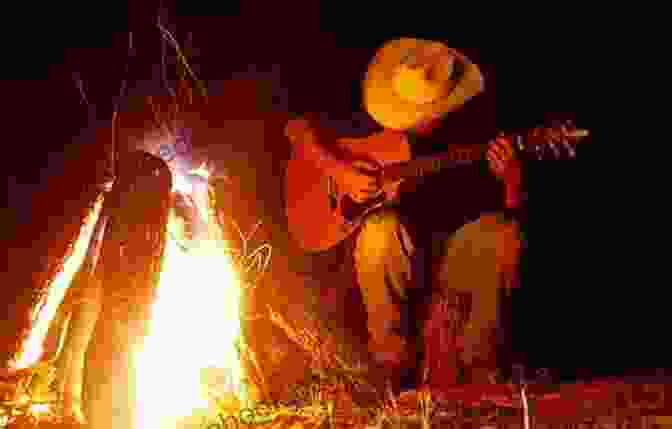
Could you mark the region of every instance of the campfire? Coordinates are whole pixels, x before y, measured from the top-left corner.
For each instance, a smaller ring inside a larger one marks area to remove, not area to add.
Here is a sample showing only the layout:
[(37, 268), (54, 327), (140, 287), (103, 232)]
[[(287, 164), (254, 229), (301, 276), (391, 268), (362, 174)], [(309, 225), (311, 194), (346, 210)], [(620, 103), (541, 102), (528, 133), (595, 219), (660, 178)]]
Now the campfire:
[[(173, 166), (173, 191), (189, 203), (198, 229), (192, 235), (174, 207), (167, 225), (168, 236), (156, 298), (153, 304), (146, 338), (134, 351), (135, 398), (136, 408), (134, 429), (170, 429), (256, 426), (283, 428), (353, 427), (358, 428), (409, 427), (451, 427), (463, 423), (478, 427), (532, 427), (583, 421), (588, 419), (620, 422), (622, 410), (663, 409), (665, 387), (647, 387), (644, 393), (625, 383), (594, 383), (590, 385), (514, 385), (513, 381), (485, 386), (456, 385), (444, 390), (432, 389), (431, 382), (395, 396), (391, 390), (377, 391), (367, 378), (367, 369), (345, 358), (337, 346), (339, 338), (321, 328), (320, 323), (277, 311), (269, 304), (262, 306), (268, 313), (258, 317), (273, 325), (311, 361), (312, 377), (296, 386), (286, 386), (291, 393), (287, 398), (270, 397), (267, 387), (274, 382), (262, 369), (244, 340), (242, 322), (245, 311), (245, 292), (251, 272), (266, 270), (271, 249), (267, 244), (250, 252), (245, 245), (247, 238), (240, 230), (244, 249), (233, 249), (222, 225), (223, 216), (215, 211), (210, 194), (211, 170), (205, 165), (189, 172)], [(32, 330), (13, 365), (15, 379), (5, 384), (19, 392), (13, 400), (0, 402), (0, 427), (38, 427), (38, 421), (49, 428), (49, 418), (59, 413), (52, 406), (57, 400), (40, 402), (35, 392), (48, 391), (52, 373), (51, 362), (44, 357), (44, 345), (50, 325), (91, 244), (103, 203), (102, 194), (89, 215), (61, 271), (54, 279), (34, 313)], [(172, 34), (159, 24), (163, 41), (174, 48), (185, 72), (202, 88)]]
[[(246, 397), (242, 382), (243, 374), (239, 357), (241, 338), (241, 283), (225, 238), (210, 203), (207, 181), (209, 173), (204, 167), (191, 173), (206, 180), (196, 184), (175, 172), (174, 191), (185, 194), (206, 228), (197, 239), (187, 240), (183, 226), (174, 212), (169, 221), (168, 230), (169, 237), (158, 289), (158, 296), (153, 306), (148, 336), (136, 355), (138, 419), (136, 428), (155, 429), (176, 427), (179, 421), (199, 413), (212, 413), (214, 405), (226, 400), (233, 406)], [(206, 372), (224, 374), (217, 381), (201, 380)], [(169, 377), (171, 386), (165, 385)]]

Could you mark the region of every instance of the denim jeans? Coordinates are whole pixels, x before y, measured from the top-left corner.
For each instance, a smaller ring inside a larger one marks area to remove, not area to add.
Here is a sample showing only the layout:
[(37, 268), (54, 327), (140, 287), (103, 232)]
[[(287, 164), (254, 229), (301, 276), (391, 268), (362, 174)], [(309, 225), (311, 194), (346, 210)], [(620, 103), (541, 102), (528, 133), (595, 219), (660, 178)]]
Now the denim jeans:
[[(432, 280), (431, 288), (440, 293), (449, 290), (469, 293), (471, 297), (471, 311), (463, 333), (463, 346), (462, 361), (467, 364), (478, 358), (488, 359), (494, 352), (492, 334), (498, 323), (498, 289), (509, 286), (515, 274), (520, 246), (518, 225), (498, 214), (484, 214), (478, 219), (463, 226), (439, 245), (442, 249), (437, 269)], [(380, 352), (394, 352), (398, 350), (401, 339), (400, 328), (404, 306), (408, 305), (410, 288), (426, 287), (414, 277), (413, 261), (417, 253), (409, 233), (395, 210), (384, 210), (368, 217), (358, 234), (354, 254), (356, 276), (368, 315), (368, 328), (373, 348)]]

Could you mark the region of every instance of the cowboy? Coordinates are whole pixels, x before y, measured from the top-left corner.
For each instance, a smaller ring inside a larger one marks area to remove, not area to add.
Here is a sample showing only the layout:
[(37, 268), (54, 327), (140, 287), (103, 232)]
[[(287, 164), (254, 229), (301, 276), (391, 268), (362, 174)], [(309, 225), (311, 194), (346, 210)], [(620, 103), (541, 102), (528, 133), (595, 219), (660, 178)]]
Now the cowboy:
[[(404, 38), (387, 42), (381, 47), (369, 65), (363, 85), (363, 100), (366, 111), (384, 129), (370, 137), (396, 143), (401, 139), (413, 143), (425, 138), (449, 112), (457, 110), (484, 90), (484, 80), (479, 67), (458, 51), (440, 42), (411, 38)], [(519, 247), (517, 223), (497, 212), (483, 213), (460, 227), (441, 244), (440, 262), (432, 280), (432, 287), (440, 298), (450, 290), (471, 294), (471, 312), (461, 339), (462, 350), (460, 359), (472, 383), (488, 382), (496, 366), (496, 351), (493, 333), (498, 323), (498, 290), (510, 285), (515, 273)], [(369, 215), (354, 236), (353, 254), (356, 277), (367, 312), (369, 337), (368, 349), (374, 362), (398, 389), (401, 374), (417, 365), (416, 347), (404, 326), (405, 306), (409, 305), (409, 292), (418, 286), (413, 267), (417, 252), (416, 243), (398, 210), (386, 208)], [(304, 118), (290, 121), (284, 131), (289, 138), (299, 135), (314, 137), (303, 140), (317, 165), (330, 173), (340, 189), (359, 202), (376, 197), (381, 191), (375, 171), (379, 166), (371, 165), (371, 174), (353, 167), (353, 162), (330, 148), (329, 141), (320, 141), (319, 124)], [(505, 198), (496, 205), (503, 209), (516, 209), (520, 204), (520, 166), (510, 141), (500, 138), (491, 143), (487, 153), (488, 169), (498, 180), (492, 180), (498, 187), (503, 181)]]

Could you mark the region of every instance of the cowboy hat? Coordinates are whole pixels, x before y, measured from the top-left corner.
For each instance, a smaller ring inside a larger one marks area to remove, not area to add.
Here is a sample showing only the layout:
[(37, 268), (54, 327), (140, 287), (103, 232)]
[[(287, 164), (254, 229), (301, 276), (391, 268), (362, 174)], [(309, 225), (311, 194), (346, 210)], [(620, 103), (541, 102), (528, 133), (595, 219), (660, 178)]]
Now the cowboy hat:
[(413, 38), (402, 38), (385, 43), (378, 51), (369, 65), (363, 85), (363, 97), (365, 109), (379, 124), (387, 128), (399, 130), (408, 130), (426, 121), (441, 117), (461, 106), (484, 89), (484, 81), (480, 69), (464, 55), (440, 42)]

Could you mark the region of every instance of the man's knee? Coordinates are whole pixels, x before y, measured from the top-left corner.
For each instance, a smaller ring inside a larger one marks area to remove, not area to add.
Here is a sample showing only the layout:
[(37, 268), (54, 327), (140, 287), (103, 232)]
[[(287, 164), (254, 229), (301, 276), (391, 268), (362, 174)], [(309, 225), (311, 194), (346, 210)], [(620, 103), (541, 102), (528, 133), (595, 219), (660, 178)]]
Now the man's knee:
[(466, 225), (456, 232), (453, 238), (447, 242), (447, 248), (454, 247), (461, 242), (468, 242), (476, 252), (487, 251), (485, 252), (493, 251), (499, 257), (512, 250), (519, 250), (520, 244), (520, 232), (519, 225), (516, 221), (508, 220), (498, 214), (484, 214), (477, 220)]
[(444, 244), (441, 268), (438, 276), (441, 283), (455, 283), (449, 287), (464, 289), (469, 284), (480, 283), (476, 279), (494, 286), (498, 284), (500, 276), (496, 273), (511, 272), (515, 270), (519, 260), (521, 245), (519, 227), (517, 223), (505, 219), (497, 214), (485, 214), (475, 221), (465, 225), (461, 228)]
[(357, 238), (357, 242), (355, 252), (355, 261), (364, 261), (373, 262), (382, 258), (386, 260), (394, 259), (396, 265), (400, 263), (404, 265), (409, 264), (408, 259), (414, 254), (415, 250), (412, 239), (404, 226), (398, 213), (394, 210), (390, 209), (371, 214), (362, 225)]
[(499, 215), (487, 215), (482, 217), (480, 221), (489, 233), (489, 246), (494, 249), (496, 265), (499, 272), (506, 272), (515, 269), (519, 261), (522, 245), (520, 230), (520, 225), (515, 221), (505, 219)]
[(368, 216), (361, 228), (358, 239), (358, 244), (363, 246), (379, 248), (388, 246), (401, 247), (404, 253), (410, 255), (414, 253), (414, 247), (413, 240), (405, 226), (399, 213), (393, 209), (386, 209)]

